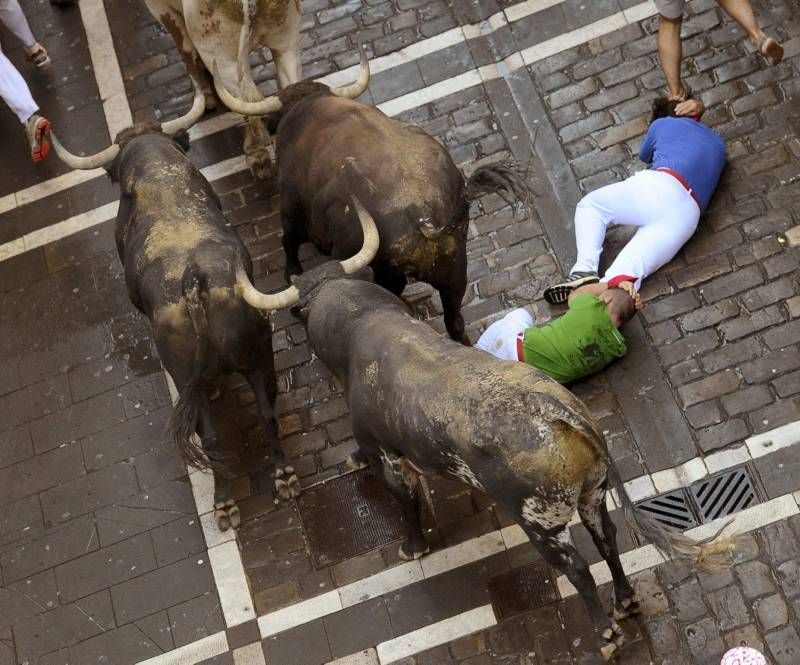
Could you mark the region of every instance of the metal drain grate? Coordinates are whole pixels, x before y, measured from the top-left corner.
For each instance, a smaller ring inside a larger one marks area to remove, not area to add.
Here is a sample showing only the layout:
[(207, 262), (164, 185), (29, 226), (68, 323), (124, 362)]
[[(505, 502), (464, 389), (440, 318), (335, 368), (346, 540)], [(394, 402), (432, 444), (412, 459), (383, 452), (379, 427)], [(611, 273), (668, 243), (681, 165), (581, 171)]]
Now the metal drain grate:
[(740, 467), (695, 483), (689, 489), (694, 501), (702, 523), (706, 523), (722, 517), (727, 517), (758, 502), (756, 491), (748, 469), (744, 467)]
[(685, 492), (681, 489), (661, 495), (637, 504), (636, 508), (654, 520), (670, 529), (681, 531), (697, 526), (698, 522), (694, 514)]
[(400, 507), (379, 480), (375, 479), (368, 470), (364, 469), (334, 479), (306, 490), (297, 498), (297, 505), (315, 568), (326, 567), (387, 544), (403, 536), (406, 530), (405, 522)]
[(552, 574), (552, 570), (546, 562), (540, 560), (526, 566), (503, 573), (494, 577), (489, 580), (488, 587), (492, 605), (498, 620), (504, 619), (558, 601), (560, 597)]

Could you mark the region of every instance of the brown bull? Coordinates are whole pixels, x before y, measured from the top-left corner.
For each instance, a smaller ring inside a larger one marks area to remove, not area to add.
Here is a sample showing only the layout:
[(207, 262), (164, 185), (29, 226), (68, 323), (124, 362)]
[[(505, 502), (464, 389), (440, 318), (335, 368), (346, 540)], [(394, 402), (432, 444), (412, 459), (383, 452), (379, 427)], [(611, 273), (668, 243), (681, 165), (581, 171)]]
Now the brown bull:
[[(469, 345), (460, 308), (467, 286), (466, 244), (470, 201), (483, 192), (498, 192), (510, 201), (527, 198), (527, 187), (514, 170), (502, 165), (482, 166), (466, 179), (443, 146), (421, 129), (390, 118), (375, 107), (336, 96), (330, 88), (318, 82), (300, 82), (257, 104), (238, 101), (220, 87), (217, 92), (229, 107), (245, 114), (269, 114), (270, 129), (275, 132), (287, 281), (302, 270), (298, 258), (299, 245), (311, 240), (321, 252), (336, 257), (348, 256), (361, 244), (360, 230), (345, 213), (348, 193), (354, 191), (373, 215), (381, 237), (381, 246), (372, 266), (377, 283), (399, 296), (409, 277), (432, 284), (440, 293), (444, 314), (444, 324), (451, 338)], [(361, 72), (348, 97), (357, 97), (365, 90), (369, 80), (369, 64), (362, 50)], [(351, 181), (343, 170), (346, 163), (355, 164), (362, 177)]]

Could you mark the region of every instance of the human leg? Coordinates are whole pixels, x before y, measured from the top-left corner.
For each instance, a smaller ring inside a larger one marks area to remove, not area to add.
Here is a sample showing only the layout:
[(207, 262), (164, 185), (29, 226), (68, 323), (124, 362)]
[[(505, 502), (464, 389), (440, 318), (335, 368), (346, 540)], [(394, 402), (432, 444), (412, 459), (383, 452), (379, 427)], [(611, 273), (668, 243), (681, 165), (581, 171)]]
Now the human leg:
[(750, 0), (717, 0), (722, 9), (734, 19), (747, 33), (751, 41), (773, 65), (779, 64), (783, 56), (783, 48), (778, 42), (766, 36), (761, 29), (755, 17)]
[(676, 18), (669, 18), (659, 15), (658, 47), (659, 57), (667, 84), (669, 98), (683, 100), (686, 96), (686, 92), (681, 81), (680, 73), (682, 56), (681, 31), (682, 19), (680, 15)]
[(642, 280), (670, 261), (694, 233), (700, 216), (699, 208), (689, 193), (669, 174), (652, 171), (642, 173), (640, 180), (641, 185), (637, 194), (639, 201), (638, 223), (639, 229), (619, 253), (603, 277), (604, 282), (616, 276), (625, 275), (637, 277), (635, 287), (639, 288)]
[(597, 272), (607, 228), (610, 224), (639, 225), (643, 211), (647, 209), (647, 201), (639, 195), (639, 173), (621, 182), (605, 186), (586, 195), (577, 205), (574, 220), (576, 240), (577, 258), (566, 281), (550, 286), (543, 294), (546, 301), (552, 304), (563, 304), (575, 288), (598, 281)]
[(35, 46), (38, 43), (33, 35), (27, 20), (19, 4), (18, 0), (0, 0), (0, 21), (21, 41), (26, 52), (30, 52)]
[(38, 106), (34, 100), (29, 89), (22, 76), (13, 64), (1, 50), (0, 52), (0, 95), (23, 124), (38, 110)]

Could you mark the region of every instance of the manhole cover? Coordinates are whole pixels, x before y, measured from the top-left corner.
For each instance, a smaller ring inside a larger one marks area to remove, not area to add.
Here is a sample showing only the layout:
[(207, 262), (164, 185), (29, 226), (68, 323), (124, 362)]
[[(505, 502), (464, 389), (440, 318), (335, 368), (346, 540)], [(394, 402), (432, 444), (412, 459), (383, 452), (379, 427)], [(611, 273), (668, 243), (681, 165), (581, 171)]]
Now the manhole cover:
[(550, 566), (545, 561), (538, 561), (529, 565), (506, 572), (490, 579), (488, 585), (491, 601), (496, 617), (500, 620), (534, 609), (559, 600), (559, 596)]
[(304, 491), (296, 502), (310, 549), (315, 568), (323, 568), (389, 543), (405, 535), (405, 524), (400, 507), (388, 491), (368, 470), (364, 469), (332, 480)]
[(689, 489), (698, 509), (698, 513), (703, 523), (709, 522), (719, 518), (729, 516), (758, 502), (756, 492), (747, 467), (740, 467), (695, 483)]
[(698, 525), (697, 521), (688, 502), (684, 490), (678, 490), (652, 498), (636, 505), (637, 509), (652, 519), (672, 530), (683, 531)]

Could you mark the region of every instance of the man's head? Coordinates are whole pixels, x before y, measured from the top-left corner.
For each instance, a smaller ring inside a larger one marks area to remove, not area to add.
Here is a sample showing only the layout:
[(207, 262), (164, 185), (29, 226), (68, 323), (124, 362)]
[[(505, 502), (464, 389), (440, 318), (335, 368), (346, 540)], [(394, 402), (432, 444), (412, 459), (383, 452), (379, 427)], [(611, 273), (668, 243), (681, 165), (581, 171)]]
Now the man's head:
[(663, 117), (678, 117), (675, 110), (677, 105), (681, 103), (679, 100), (671, 100), (665, 97), (660, 97), (653, 101), (651, 122)]
[(613, 325), (618, 328), (631, 319), (634, 315), (636, 311), (634, 300), (627, 292), (619, 288), (609, 288), (597, 297), (606, 304)]

